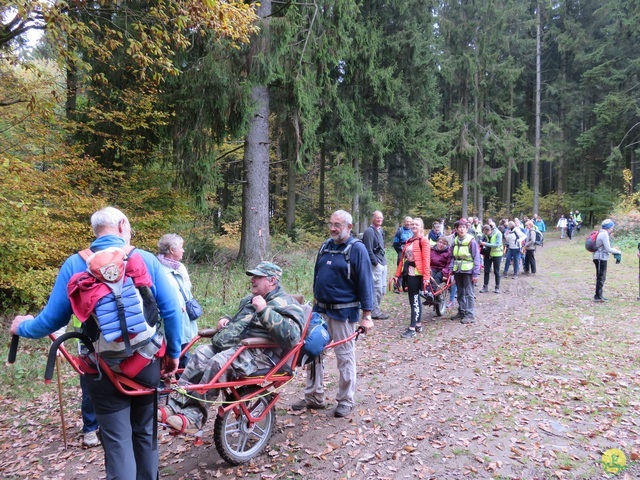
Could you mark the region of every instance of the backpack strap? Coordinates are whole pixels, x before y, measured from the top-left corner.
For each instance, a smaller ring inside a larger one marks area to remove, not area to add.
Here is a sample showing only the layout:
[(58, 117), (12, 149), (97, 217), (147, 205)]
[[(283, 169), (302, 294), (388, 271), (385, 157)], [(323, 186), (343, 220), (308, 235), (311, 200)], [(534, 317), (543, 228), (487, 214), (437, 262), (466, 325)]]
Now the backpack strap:
[(176, 282), (181, 293), (184, 299), (185, 303), (188, 301), (188, 300), (177, 278), (179, 276), (177, 275), (176, 275), (174, 271), (171, 271), (172, 275), (176, 278)]

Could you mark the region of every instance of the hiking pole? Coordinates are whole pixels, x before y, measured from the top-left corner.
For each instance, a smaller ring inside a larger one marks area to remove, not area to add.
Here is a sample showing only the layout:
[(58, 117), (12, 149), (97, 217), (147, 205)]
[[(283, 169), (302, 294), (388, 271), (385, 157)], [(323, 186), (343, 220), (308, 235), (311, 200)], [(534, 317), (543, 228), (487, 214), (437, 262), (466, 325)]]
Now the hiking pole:
[(637, 246), (638, 248), (639, 266), (639, 272), (638, 276), (639, 282), (639, 294), (637, 298), (637, 300), (640, 300), (640, 244), (639, 242)]
[(61, 419), (63, 438), (65, 451), (67, 448), (67, 442), (66, 427), (64, 415), (62, 395), (62, 386), (61, 381), (60, 368), (59, 364), (61, 359), (58, 356), (56, 359), (56, 368), (58, 388), (59, 398), (59, 402)]

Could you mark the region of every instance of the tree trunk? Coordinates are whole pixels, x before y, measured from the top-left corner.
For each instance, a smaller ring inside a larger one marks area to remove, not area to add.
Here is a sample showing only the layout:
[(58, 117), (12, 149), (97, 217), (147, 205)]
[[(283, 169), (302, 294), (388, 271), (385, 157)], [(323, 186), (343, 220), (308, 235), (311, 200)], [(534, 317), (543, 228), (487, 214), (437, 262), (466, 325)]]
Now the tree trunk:
[(295, 226), (295, 214), (296, 192), (296, 178), (297, 180), (296, 168), (297, 158), (296, 137), (290, 134), (287, 143), (287, 152), (288, 156), (287, 167), (287, 181), (286, 204), (286, 229), (289, 234), (293, 233)]
[[(360, 193), (357, 187), (353, 193), (352, 204), (352, 214), (354, 229), (354, 234), (358, 234), (359, 230), (358, 228), (360, 216)], [(360, 163), (357, 157), (355, 157), (352, 164), (354, 172), (356, 178), (359, 178), (360, 174)]]
[(319, 176), (319, 193), (318, 212), (318, 216), (321, 222), (326, 221), (325, 216), (325, 179), (326, 157), (326, 141), (322, 140), (320, 155)]
[(540, 179), (540, 148), (541, 126), (541, 24), (540, 1), (538, 0), (536, 6), (537, 15), (536, 16), (536, 72), (535, 125), (535, 154), (533, 168), (532, 186), (533, 194), (533, 213), (539, 213)]
[(269, 97), (268, 86), (257, 86), (252, 89), (251, 96), (252, 102), (255, 106), (255, 111), (249, 122), (249, 126), (245, 141), (245, 149), (243, 163), (246, 181), (243, 185), (242, 231), (240, 248), (238, 260), (242, 262), (244, 268), (251, 268), (261, 261), (265, 259), (270, 247), (269, 216), (269, 127), (268, 123), (269, 111)]
[[(269, 212), (269, 172), (270, 168), (269, 147), (269, 91), (266, 80), (263, 79), (265, 83), (256, 85), (251, 89), (250, 100), (254, 110), (249, 120), (243, 160), (243, 165), (246, 181), (243, 185), (241, 242), (238, 258), (244, 268), (251, 268), (265, 259), (270, 249)], [(255, 49), (252, 53), (248, 63), (251, 70), (251, 63), (267, 55), (270, 31), (269, 24), (272, 11), (271, 0), (263, 0), (257, 9), (257, 14), (261, 19), (259, 36), (252, 44)]]

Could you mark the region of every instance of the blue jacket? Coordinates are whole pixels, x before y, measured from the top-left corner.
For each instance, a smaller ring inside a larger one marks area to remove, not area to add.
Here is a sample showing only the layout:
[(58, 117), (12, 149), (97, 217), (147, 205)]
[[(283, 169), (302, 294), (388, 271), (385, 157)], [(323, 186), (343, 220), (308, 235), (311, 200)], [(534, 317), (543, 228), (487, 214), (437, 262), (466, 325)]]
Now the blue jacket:
[[(34, 319), (26, 320), (19, 325), (18, 332), (20, 336), (28, 338), (41, 338), (66, 326), (69, 322), (72, 314), (72, 310), (67, 293), (67, 285), (71, 277), (75, 274), (86, 270), (86, 264), (79, 254), (73, 254), (62, 264), (48, 301), (44, 308)], [(144, 260), (153, 283), (152, 290), (162, 317), (167, 346), (167, 355), (172, 358), (178, 358), (180, 353), (181, 311), (178, 294), (167, 278), (162, 266), (152, 253), (142, 250), (137, 250)], [(100, 250), (109, 247), (124, 247), (124, 240), (116, 235), (108, 235), (98, 238), (91, 244), (91, 248)]]
[[(348, 277), (348, 267), (345, 254), (325, 252), (317, 259), (314, 270), (314, 283), (313, 288), (315, 301), (325, 304), (346, 304), (359, 301), (360, 306), (338, 309), (324, 308), (314, 304), (314, 312), (325, 313), (333, 319), (354, 323), (359, 321), (359, 309), (370, 311), (373, 307), (373, 287), (372, 268), (367, 249), (361, 241), (355, 241), (350, 252), (350, 264), (351, 278)], [(327, 250), (334, 250), (343, 251), (349, 242), (354, 242), (354, 239), (350, 239), (346, 242), (337, 246), (331, 239), (328, 244)]]
[(546, 227), (545, 223), (542, 219), (538, 219), (540, 220), (534, 221), (534, 225), (538, 228), (539, 231), (543, 233), (546, 231)]
[(406, 228), (402, 226), (397, 229), (397, 230), (393, 240), (393, 246), (397, 253), (400, 254), (404, 245), (406, 244), (407, 240), (413, 236), (413, 232), (412, 232), (411, 228)]

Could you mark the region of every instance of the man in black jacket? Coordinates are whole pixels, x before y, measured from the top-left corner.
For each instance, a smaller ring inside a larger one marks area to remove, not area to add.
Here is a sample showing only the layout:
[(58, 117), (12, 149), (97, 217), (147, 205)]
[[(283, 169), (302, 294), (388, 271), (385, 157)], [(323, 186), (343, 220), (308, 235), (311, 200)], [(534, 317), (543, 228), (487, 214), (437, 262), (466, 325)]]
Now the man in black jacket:
[(379, 211), (375, 211), (372, 216), (372, 223), (364, 232), (362, 241), (367, 249), (372, 266), (372, 271), (374, 287), (374, 301), (372, 315), (372, 319), (388, 319), (389, 315), (380, 311), (380, 304), (387, 288), (387, 265), (385, 256), (384, 233), (381, 226), (383, 222), (383, 214)]

